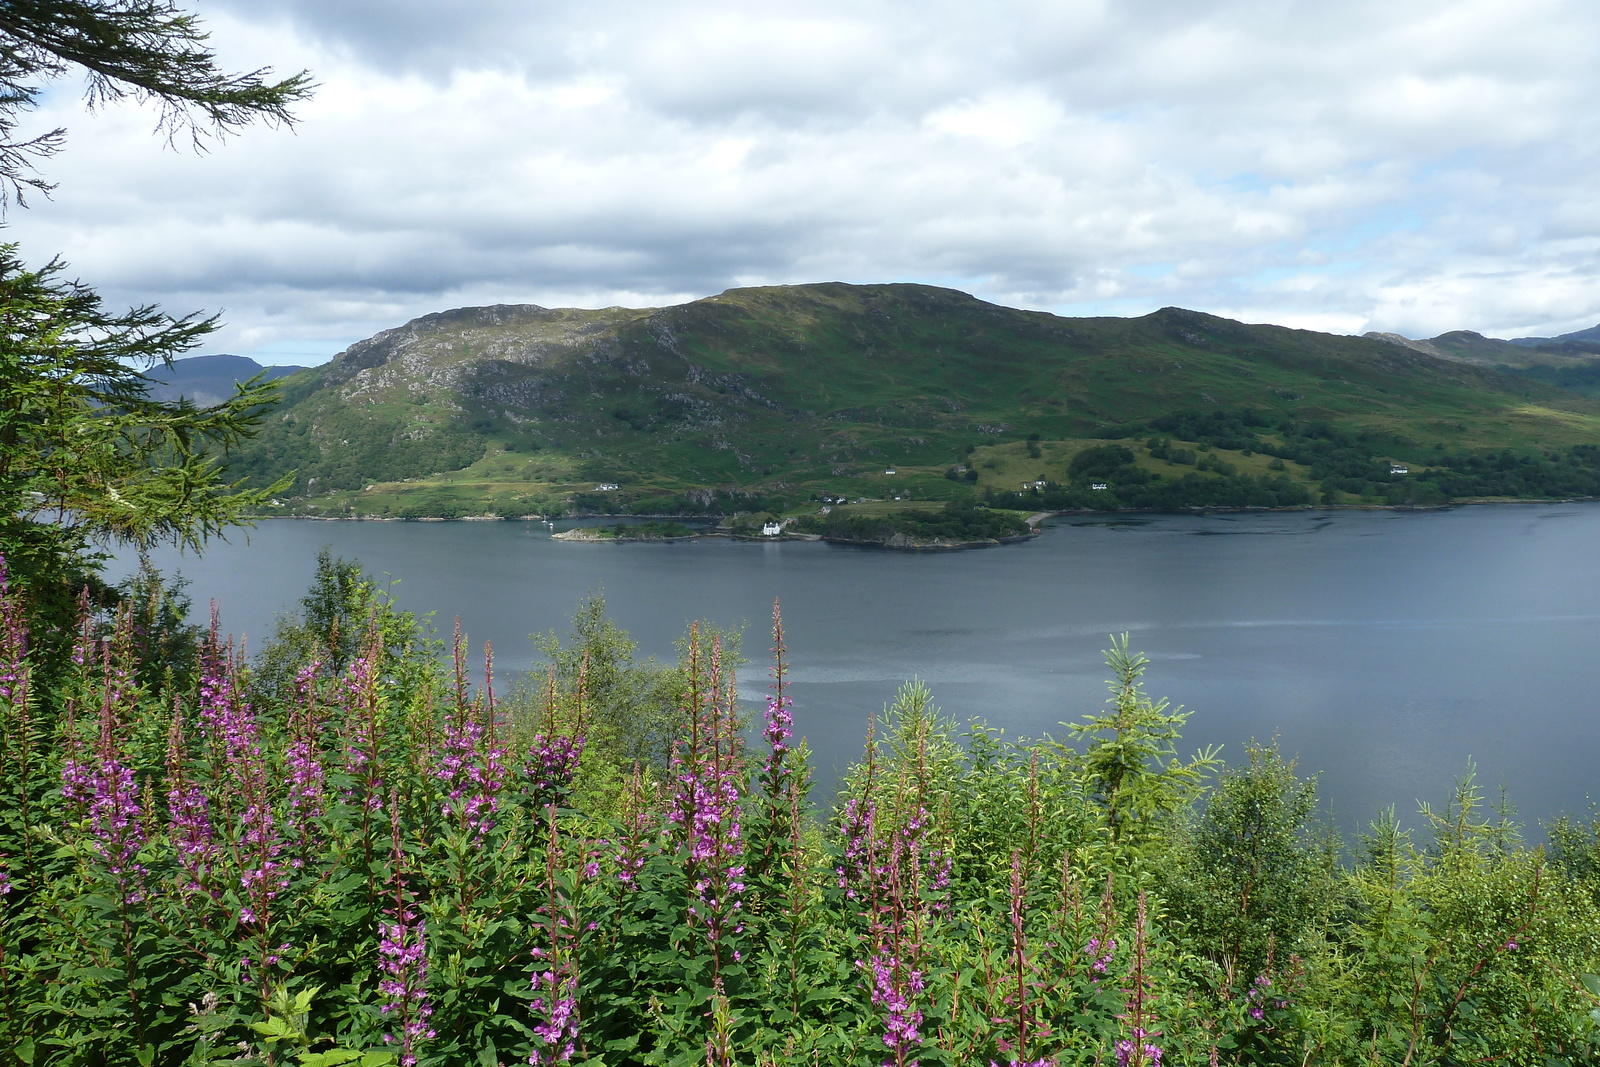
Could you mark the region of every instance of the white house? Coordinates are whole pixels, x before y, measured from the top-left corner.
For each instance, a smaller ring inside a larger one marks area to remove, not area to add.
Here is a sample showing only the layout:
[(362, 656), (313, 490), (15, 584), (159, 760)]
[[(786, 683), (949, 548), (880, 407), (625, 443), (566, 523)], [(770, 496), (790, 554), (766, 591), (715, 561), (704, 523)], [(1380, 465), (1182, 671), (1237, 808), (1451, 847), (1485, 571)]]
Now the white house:
[(619, 485), (616, 483), (600, 483), (595, 486), (595, 491), (613, 491), (619, 489)]
[(1110, 489), (1108, 483), (1098, 482), (1096, 483), (1091, 483), (1090, 489), (1094, 490), (1101, 491)]
[(782, 530), (782, 522), (765, 522), (762, 528), (761, 534), (766, 537), (777, 536), (781, 534)]
[(884, 470), (885, 475), (894, 475), (897, 473), (895, 468), (891, 467)]
[(1392, 464), (1390, 468), (1390, 475), (1404, 475), (1409, 474), (1409, 469), (1407, 466), (1396, 464)]

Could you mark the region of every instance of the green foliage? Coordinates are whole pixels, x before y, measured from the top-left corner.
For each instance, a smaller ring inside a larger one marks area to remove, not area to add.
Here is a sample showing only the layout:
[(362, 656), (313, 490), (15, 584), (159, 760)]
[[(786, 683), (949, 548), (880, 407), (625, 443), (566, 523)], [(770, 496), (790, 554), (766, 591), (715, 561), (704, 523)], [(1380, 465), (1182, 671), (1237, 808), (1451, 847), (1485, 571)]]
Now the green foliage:
[(1552, 862), (1570, 882), (1587, 887), (1600, 904), (1600, 814), (1592, 811), (1587, 819), (1581, 820), (1571, 816), (1564, 816), (1553, 821), (1545, 827), (1550, 841), (1550, 854)]
[(893, 703), (885, 707), (881, 719), (881, 738), (876, 729), (868, 736), (866, 756), (847, 777), (840, 801), (856, 798), (864, 803), (875, 796), (880, 828), (890, 832), (904, 828), (909, 823), (949, 809), (955, 786), (965, 761), (958, 743), (955, 725), (934, 705), (932, 691), (919, 679), (902, 684)]
[(425, 621), (397, 608), (390, 594), (365, 576), (358, 561), (334, 558), (326, 545), (319, 551), (312, 585), (300, 602), (300, 611), (277, 619), (273, 632), (252, 664), (249, 687), (254, 695), (278, 702), (290, 701), (304, 671), (317, 678), (332, 678), (346, 671), (362, 649), (375, 646), (382, 658), (382, 669), (396, 679), (404, 678), (407, 691), (415, 691), (424, 684), (428, 652), (437, 655), (440, 645), (425, 628)]
[[(358, 489), (370, 483), (402, 480), (467, 467), (485, 454), (484, 438), (463, 428), (414, 428), (406, 421), (396, 425), (360, 408), (339, 404), (311, 419), (302, 411), (289, 411), (266, 427), (271, 449), (245, 449), (229, 466), (238, 475), (257, 485), (293, 474), (287, 492), (301, 494), (339, 489)], [(480, 507), (433, 495), (409, 502), (399, 510), (399, 517), (451, 517), (482, 512)], [(287, 404), (303, 389), (304, 372), (284, 382)], [(340, 442), (337, 448), (326, 447), (331, 438)]]
[(1496, 366), (1497, 371), (1525, 377), (1584, 396), (1593, 397), (1600, 396), (1600, 360), (1589, 360), (1578, 364), (1565, 366), (1552, 366), (1540, 365), (1524, 367)]
[[(966, 503), (952, 502), (939, 511), (909, 509), (904, 511), (878, 515), (856, 513), (845, 507), (835, 507), (820, 525), (820, 532), (829, 540), (858, 543), (889, 543), (895, 539), (917, 541), (977, 542), (1027, 536), (1032, 529), (1018, 516)], [(816, 529), (817, 523), (801, 526), (805, 530)]]
[(614, 792), (636, 763), (657, 774), (665, 774), (680, 718), (679, 705), (685, 681), (676, 665), (660, 663), (653, 657), (637, 661), (637, 643), (607, 616), (604, 595), (597, 591), (582, 599), (574, 614), (569, 637), (565, 644), (554, 631), (531, 637), (545, 662), (529, 671), (529, 683), (513, 690), (508, 702), (516, 709), (512, 720), (527, 731), (543, 731), (552, 713), (551, 692), (566, 692), (582, 698), (582, 706), (570, 712), (584, 721), (586, 738), (585, 783), (592, 783), (595, 801), (602, 792)]
[(149, 382), (131, 364), (165, 359), (192, 346), (215, 326), (215, 320), (173, 319), (148, 307), (109, 315), (91, 289), (60, 279), (61, 265), (55, 261), (36, 271), (25, 268), (11, 245), (0, 246), (0, 373), (7, 386), (0, 395), (0, 548), (14, 581), (26, 587), (40, 637), (70, 634), (77, 595), (87, 584), (102, 605), (116, 600), (95, 577), (103, 546), (118, 543), (143, 547), (163, 540), (196, 548), (208, 536), (244, 519), (246, 511), (262, 503), (276, 487), (245, 490), (223, 483), (220, 457), (255, 432), (272, 389), (258, 382), (249, 383), (223, 404), (201, 409), (184, 402), (164, 403), (148, 399)]
[(1274, 960), (1314, 952), (1324, 934), (1334, 900), (1336, 850), (1329, 836), (1315, 827), (1315, 782), (1297, 780), (1293, 762), (1284, 760), (1274, 748), (1247, 745), (1247, 764), (1224, 769), (1198, 817), (1182, 832), (1166, 865), (1163, 892), (1175, 920), (1185, 923), (1193, 949), (1220, 965), (1222, 985), (1242, 995), (1257, 976), (1271, 972)]
[(583, 532), (602, 538), (616, 540), (657, 540), (693, 536), (695, 531), (689, 527), (677, 522), (643, 522), (630, 524), (617, 524), (607, 527), (586, 528)]
[(1137, 849), (1158, 840), (1175, 816), (1201, 792), (1205, 775), (1220, 764), (1215, 748), (1203, 750), (1185, 763), (1177, 757), (1176, 743), (1190, 714), (1180, 709), (1169, 711), (1168, 700), (1152, 701), (1143, 694), (1140, 681), (1149, 661), (1144, 655), (1129, 652), (1127, 633), (1114, 638), (1105, 661), (1113, 673), (1109, 713), (1086, 716), (1083, 722), (1068, 724), (1069, 735), (1089, 743), (1074, 767), (1085, 796), (1100, 810), (1111, 846)]
[(138, 682), (149, 691), (186, 689), (191, 682), (204, 631), (191, 620), (192, 602), (184, 590), (188, 583), (184, 578), (168, 579), (161, 575), (146, 556), (141, 555), (138, 570), (114, 589), (130, 628)]
[(1082, 478), (1111, 476), (1133, 463), (1134, 454), (1124, 446), (1113, 444), (1107, 444), (1084, 449), (1075, 455), (1069, 465), (1069, 471), (1074, 475)]
[[(1249, 448), (1304, 465), (1326, 492), (1355, 494), (1394, 504), (1439, 504), (1451, 499), (1483, 497), (1554, 498), (1600, 495), (1600, 449), (1588, 442), (1559, 447), (1523, 447), (1518, 449), (1437, 451), (1424, 469), (1396, 475), (1384, 455), (1398, 450), (1419, 451), (1409, 440), (1318, 420), (1271, 418), (1249, 408), (1236, 411), (1182, 412), (1151, 421), (1150, 426), (1183, 438), (1229, 449)], [(1260, 436), (1270, 432), (1275, 440)]]
[(1332, 1060), (1370, 1059), (1386, 1062), (1543, 1064), (1593, 1062), (1596, 1032), (1579, 976), (1600, 946), (1591, 898), (1580, 887), (1552, 873), (1541, 851), (1522, 848), (1504, 820), (1487, 820), (1470, 769), (1445, 812), (1422, 811), (1435, 842), (1419, 850), (1389, 810), (1376, 821), (1363, 843), (1363, 860), (1347, 878), (1348, 904), (1326, 958), (1327, 981), (1315, 987), (1308, 1009), (1316, 1054)]

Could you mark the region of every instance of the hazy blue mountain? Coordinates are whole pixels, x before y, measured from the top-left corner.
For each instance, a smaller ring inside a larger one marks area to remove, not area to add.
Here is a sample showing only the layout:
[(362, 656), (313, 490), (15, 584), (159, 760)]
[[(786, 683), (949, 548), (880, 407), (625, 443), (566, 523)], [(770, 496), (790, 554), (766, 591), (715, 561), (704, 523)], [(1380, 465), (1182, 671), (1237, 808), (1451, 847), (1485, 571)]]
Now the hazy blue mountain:
[(1526, 337), (1510, 339), (1509, 343), (1526, 347), (1538, 347), (1555, 344), (1588, 344), (1600, 347), (1600, 324), (1586, 329), (1552, 337)]
[(186, 396), (197, 405), (206, 406), (221, 403), (233, 394), (233, 386), (264, 372), (268, 380), (280, 378), (307, 368), (299, 366), (263, 366), (251, 358), (232, 354), (213, 354), (175, 360), (170, 367), (159, 365), (145, 372), (146, 377), (155, 382), (150, 391), (151, 398), (168, 401)]
[(1555, 367), (1586, 366), (1600, 357), (1600, 325), (1555, 337), (1526, 337), (1508, 340), (1487, 337), (1472, 331), (1451, 331), (1429, 339), (1409, 339), (1398, 334), (1370, 332), (1365, 337), (1389, 342), (1444, 359), (1516, 370), (1537, 367)]

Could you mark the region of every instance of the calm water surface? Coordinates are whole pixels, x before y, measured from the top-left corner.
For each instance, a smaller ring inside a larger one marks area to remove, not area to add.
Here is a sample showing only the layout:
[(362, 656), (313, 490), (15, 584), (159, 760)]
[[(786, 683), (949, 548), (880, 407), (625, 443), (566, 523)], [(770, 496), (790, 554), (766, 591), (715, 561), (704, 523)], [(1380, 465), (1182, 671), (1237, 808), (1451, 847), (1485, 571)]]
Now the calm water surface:
[(1324, 512), (1057, 519), (1032, 543), (977, 551), (916, 555), (811, 543), (570, 544), (551, 541), (542, 524), (270, 521), (198, 556), (165, 553), (156, 562), (189, 577), (195, 602), (219, 601), (224, 627), (259, 646), (277, 613), (291, 609), (308, 586), (321, 545), (394, 579), (402, 608), (436, 612), (441, 631), (458, 615), (475, 643), (492, 639), (500, 668), (526, 668), (534, 656), (527, 634), (565, 626), (579, 597), (602, 588), (613, 616), (650, 653), (666, 657), (690, 618), (748, 624), (749, 696), (758, 693), (772, 600), (781, 597), (792, 660), (797, 729), (808, 736), (827, 774), (858, 754), (868, 712), (882, 708), (902, 680), (921, 676), (949, 715), (980, 715), (1014, 735), (1041, 735), (1102, 705), (1106, 635), (1125, 631), (1151, 659), (1146, 691), (1193, 709), (1183, 748), (1216, 743), (1237, 760), (1247, 739), (1276, 739), (1306, 772), (1322, 771), (1321, 794), (1337, 822), (1351, 828), (1388, 803), (1410, 812), (1419, 799), (1439, 803), (1470, 758), (1490, 792), (1502, 785), (1527, 819), (1584, 811), (1600, 780), (1600, 504), (1481, 506), (1442, 512)]

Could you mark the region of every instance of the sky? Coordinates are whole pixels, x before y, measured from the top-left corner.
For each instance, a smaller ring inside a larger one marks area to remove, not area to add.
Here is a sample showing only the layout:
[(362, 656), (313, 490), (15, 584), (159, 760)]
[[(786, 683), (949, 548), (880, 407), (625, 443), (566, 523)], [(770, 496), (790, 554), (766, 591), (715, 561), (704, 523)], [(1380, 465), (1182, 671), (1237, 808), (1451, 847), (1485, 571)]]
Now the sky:
[(474, 0), (196, 0), (221, 61), (233, 69), (309, 70), (320, 86), (291, 130), (254, 126), (200, 154), (154, 134), (155, 111), (132, 103), (85, 112), (80, 84), (56, 82), (28, 123), (68, 127), (68, 148), (45, 166), (57, 192), (5, 217), (5, 234), (33, 264), (58, 254), (113, 305), (157, 303), (170, 312), (222, 312), (224, 325), (202, 351), (244, 353), (264, 363), (321, 363), (352, 343), (426, 312), (494, 302), (586, 307), (670, 305), (746, 285), (912, 281), (957, 288), (998, 303), (1068, 315), (1140, 315), (1171, 304), (1250, 321), (1345, 333), (1383, 330), (1420, 338), (1459, 328), (1501, 337), (1556, 334), (1600, 323), (1600, 4), (1575, 0), (788, 0)]

